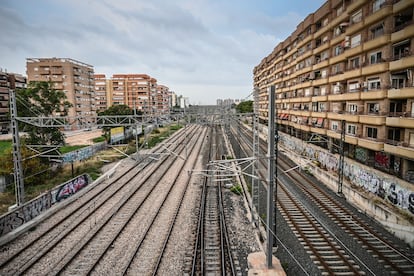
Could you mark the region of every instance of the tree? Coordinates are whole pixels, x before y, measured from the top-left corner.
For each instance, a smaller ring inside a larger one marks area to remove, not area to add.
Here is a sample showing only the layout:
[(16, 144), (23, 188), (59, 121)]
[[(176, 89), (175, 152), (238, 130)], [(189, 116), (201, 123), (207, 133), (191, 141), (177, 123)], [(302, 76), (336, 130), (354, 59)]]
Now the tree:
[(253, 111), (253, 101), (246, 101), (242, 102), (236, 106), (236, 110), (240, 113), (252, 113)]
[[(127, 105), (113, 105), (104, 111), (99, 113), (98, 116), (108, 116), (127, 115), (131, 115), (135, 112)], [(108, 142), (110, 138), (110, 137), (109, 133), (111, 128), (109, 127), (104, 127), (103, 130), (103, 134), (105, 137)], [(140, 111), (136, 111), (137, 115), (142, 115), (142, 112)]]
[[(68, 99), (63, 91), (54, 89), (54, 83), (50, 81), (33, 81), (35, 82), (30, 82), (27, 88), (19, 90), (16, 95), (17, 99), (17, 104), (18, 116), (25, 117), (33, 117), (66, 116), (69, 108), (73, 105), (65, 99)], [(57, 145), (64, 144), (64, 135), (57, 127), (44, 127), (42, 128), (28, 124), (24, 124), (24, 130), (28, 133), (28, 137), (26, 139), (26, 144), (53, 145)]]
[[(131, 115), (133, 114), (133, 110), (127, 105), (113, 105), (104, 111), (99, 113), (98, 116), (105, 116), (126, 115)], [(136, 113), (139, 115), (143, 114), (139, 111)], [(139, 112), (140, 114), (137, 113)]]

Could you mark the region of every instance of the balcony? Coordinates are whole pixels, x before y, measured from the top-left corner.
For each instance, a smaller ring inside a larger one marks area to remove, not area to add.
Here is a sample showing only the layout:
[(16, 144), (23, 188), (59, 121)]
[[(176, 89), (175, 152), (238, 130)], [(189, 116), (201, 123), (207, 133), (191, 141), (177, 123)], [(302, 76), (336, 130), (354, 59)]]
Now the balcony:
[(343, 79), (349, 79), (359, 77), (361, 73), (361, 69), (359, 68), (355, 68), (348, 71), (345, 71), (343, 74)]
[(311, 114), (310, 110), (301, 110), (300, 112), (300, 116), (302, 116), (309, 117)]
[(335, 75), (331, 75), (329, 78), (329, 82), (334, 83), (343, 81), (345, 79), (343, 73), (341, 72), (336, 73)]
[(346, 10), (346, 11), (348, 14), (352, 14), (355, 10), (364, 5), (366, 1), (354, 1), (350, 4), (349, 4)]
[(388, 90), (388, 98), (393, 99), (403, 99), (414, 98), (414, 87), (403, 87), (405, 88), (397, 89), (392, 89)]
[[(364, 23), (362, 19), (361, 21), (353, 24), (349, 26), (346, 30), (346, 34), (350, 34), (350, 35), (355, 33), (364, 27)], [(357, 0), (356, 2), (358, 2)]]
[[(389, 68), (389, 64), (386, 62), (381, 62), (379, 63), (373, 64), (366, 66), (362, 68), (362, 75), (368, 75), (375, 74), (387, 71)], [(390, 69), (391, 71), (391, 68)]]
[(393, 61), (389, 63), (389, 70), (392, 71), (405, 69), (411, 66), (410, 65), (410, 64), (414, 64), (414, 55), (409, 55), (411, 56), (404, 57), (400, 59)]
[(328, 41), (327, 41), (323, 43), (316, 48), (313, 49), (313, 54), (316, 54), (321, 52), (329, 48), (330, 47), (330, 43), (329, 45)]
[(348, 122), (355, 122), (355, 123), (359, 122), (359, 115), (357, 115), (349, 113), (342, 112), (338, 113), (334, 112), (329, 112), (327, 115), (328, 118), (334, 120), (344, 120)]
[(327, 67), (329, 64), (329, 59), (325, 59), (327, 60), (321, 61), (313, 65), (312, 68), (314, 70), (320, 69), (324, 67)]
[(392, 43), (398, 42), (408, 38), (410, 38), (414, 36), (414, 24), (410, 24), (404, 28), (391, 34), (391, 39)]
[[(407, 114), (401, 113), (401, 116), (399, 117), (387, 117), (386, 120), (386, 126), (396, 127), (405, 128), (413, 128), (414, 124), (414, 114)], [(407, 117), (410, 116), (412, 117)]]
[(313, 86), (319, 86), (325, 84), (329, 83), (328, 82), (328, 78), (326, 76), (325, 78), (321, 78), (313, 80), (312, 83)]
[(345, 142), (349, 144), (357, 145), (358, 143), (358, 138), (356, 136), (346, 135), (345, 138)]
[(358, 146), (376, 151), (383, 151), (384, 147), (384, 143), (382, 141), (378, 141), (378, 139), (364, 138), (359, 138), (358, 141)]
[(366, 115), (360, 115), (359, 118), (359, 122), (363, 124), (374, 125), (385, 125), (386, 117), (384, 116), (380, 116), (377, 114), (368, 114)]
[(310, 131), (314, 133), (319, 133), (317, 134), (325, 135), (327, 134), (327, 130), (323, 128), (311, 127), (310, 126)]
[(353, 92), (349, 93), (337, 94), (328, 95), (328, 101), (339, 101), (356, 100), (360, 100), (360, 92)]
[(327, 130), (326, 133), (327, 136), (337, 139), (341, 139), (341, 135), (340, 130), (336, 131), (332, 130)]
[(367, 91), (360, 93), (360, 96), (361, 100), (366, 100), (381, 99), (385, 99), (387, 96), (387, 90), (383, 89), (384, 90), (373, 90)]
[[(407, 158), (411, 159), (414, 155), (414, 148), (410, 147), (405, 147), (401, 145), (394, 145), (386, 143), (384, 145), (384, 151), (391, 154)], [(404, 2), (406, 1), (401, 1)]]
[(347, 48), (344, 52), (346, 57), (350, 57), (362, 52), (362, 46), (361, 44), (359, 45), (351, 48)]
[(330, 29), (332, 29), (338, 25), (342, 22), (346, 22), (350, 21), (348, 19), (348, 15), (346, 11), (343, 12), (338, 16), (331, 21), (328, 26), (329, 26)]
[(314, 118), (316, 117), (321, 118), (325, 118), (327, 117), (327, 113), (326, 112), (322, 112), (312, 111), (310, 116)]
[(393, 8), (393, 6), (389, 4), (388, 6), (387, 4), (383, 6), (382, 5), (381, 9), (373, 13), (367, 17), (365, 18), (364, 25), (367, 26), (368, 26), (386, 17), (390, 14), (392, 14)]
[(289, 99), (289, 102), (292, 103), (296, 103), (309, 102), (311, 101), (311, 97), (296, 97), (298, 98), (293, 98)]
[(326, 95), (323, 95), (319, 96), (313, 96), (311, 100), (313, 102), (326, 102), (328, 98), (328, 96)]
[(383, 35), (365, 42), (363, 45), (363, 51), (367, 51), (376, 48), (381, 45), (387, 44), (390, 40), (390, 34), (386, 34), (384, 35)]
[(336, 56), (330, 58), (330, 64), (335, 64), (340, 62), (346, 60), (347, 55), (346, 57), (345, 52), (342, 53)]

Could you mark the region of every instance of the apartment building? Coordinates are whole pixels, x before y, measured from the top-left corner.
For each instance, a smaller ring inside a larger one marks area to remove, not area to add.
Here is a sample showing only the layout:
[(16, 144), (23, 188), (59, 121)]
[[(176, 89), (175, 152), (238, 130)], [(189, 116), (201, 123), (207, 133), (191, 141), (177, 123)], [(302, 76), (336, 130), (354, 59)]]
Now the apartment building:
[[(28, 58), (26, 63), (27, 69), (27, 78), (28, 82), (33, 81), (53, 81), (55, 89), (62, 90), (66, 95), (68, 100), (74, 106), (69, 109), (68, 114), (69, 117), (80, 117), (84, 118), (96, 116), (95, 96), (94, 87), (94, 70), (92, 66), (76, 60), (68, 58)], [(73, 128), (77, 128), (77, 126), (73, 124)]]
[(170, 110), (170, 100), (171, 102), (170, 96), (170, 92), (168, 87), (164, 85), (157, 85), (157, 90), (156, 101), (157, 111), (159, 115), (168, 114)]
[[(10, 130), (10, 117), (9, 112), (10, 114), (9, 103), (9, 91), (12, 87), (11, 86), (11, 82), (13, 82), (16, 90), (25, 88), (27, 87), (26, 82), (26, 77), (20, 74), (10, 73), (4, 72), (0, 70), (0, 134), (8, 133)], [(13, 80), (10, 79), (13, 78)]]
[(94, 75), (95, 93), (95, 103), (96, 111), (97, 113), (102, 112), (106, 110), (108, 106), (108, 100), (111, 99), (110, 88), (110, 84), (108, 80), (106, 78), (105, 74), (96, 74)]
[(254, 68), (254, 85), (258, 94), (257, 101), (260, 121), (267, 122), (268, 110), (268, 87), (274, 85), (276, 90), (277, 123), (280, 131), (306, 141), (318, 136), (319, 141), (328, 141), (319, 145), (334, 153), (338, 151), (343, 131), (345, 135), (343, 148), (347, 157), (410, 182), (414, 184), (414, 80), (413, 76), (414, 64), (414, 1), (396, 0), (329, 0), (316, 11), (305, 18), (291, 35), (275, 47), (273, 51)]
[[(145, 74), (114, 74), (110, 79), (106, 79), (105, 74), (95, 74), (95, 88), (101, 103), (100, 108), (104, 108), (104, 101), (107, 108), (113, 105), (127, 105), (132, 109), (136, 109), (144, 114), (153, 115), (167, 114), (169, 112), (170, 102), (170, 95), (169, 88), (166, 86), (157, 84), (157, 80)], [(106, 102), (102, 99), (106, 96)]]

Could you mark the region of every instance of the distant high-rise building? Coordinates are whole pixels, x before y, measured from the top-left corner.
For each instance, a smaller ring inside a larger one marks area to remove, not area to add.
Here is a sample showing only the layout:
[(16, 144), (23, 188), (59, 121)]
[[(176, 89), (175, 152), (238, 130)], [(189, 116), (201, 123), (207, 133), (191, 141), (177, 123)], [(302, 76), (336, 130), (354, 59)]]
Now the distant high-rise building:
[[(62, 90), (65, 94), (68, 101), (72, 103), (73, 107), (69, 108), (68, 115), (70, 117), (84, 118), (96, 116), (95, 96), (94, 85), (94, 70), (92, 66), (69, 58), (28, 58), (26, 63), (27, 67), (27, 78), (28, 82), (33, 81), (53, 81), (55, 89)], [(76, 128), (75, 124), (72, 128)]]

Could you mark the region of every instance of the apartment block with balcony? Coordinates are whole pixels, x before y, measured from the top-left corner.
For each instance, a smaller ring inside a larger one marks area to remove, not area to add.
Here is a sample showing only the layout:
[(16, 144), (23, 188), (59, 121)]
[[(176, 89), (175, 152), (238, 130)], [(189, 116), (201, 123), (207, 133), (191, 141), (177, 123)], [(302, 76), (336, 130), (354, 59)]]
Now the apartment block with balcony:
[(328, 0), (316, 11), (306, 17), (289, 37), (275, 47), (273, 51), (254, 68), (254, 85), (258, 95), (259, 119), (267, 123), (268, 109), (267, 87), (274, 85), (276, 89), (277, 122), (281, 131), (305, 140), (316, 134), (328, 142), (320, 145), (333, 152), (337, 152), (341, 137), (342, 121), (345, 121), (345, 135), (344, 148), (346, 156), (360, 162), (410, 182), (414, 183), (414, 18), (414, 1), (392, 0)]
[(26, 81), (26, 77), (22, 75), (13, 73), (9, 73), (0, 71), (0, 134), (4, 134), (10, 132), (10, 119), (9, 115), (10, 111), (9, 106), (9, 91), (12, 87), (11, 82), (14, 82), (14, 86), (15, 90), (27, 88)]
[(94, 81), (94, 70), (92, 66), (85, 63), (68, 58), (28, 58), (26, 63), (27, 69), (27, 78), (28, 82), (33, 81), (53, 81), (55, 89), (62, 90), (65, 94), (68, 101), (72, 103), (73, 107), (69, 108), (68, 117), (82, 117), (84, 118), (96, 116)]
[(109, 90), (110, 92), (110, 87), (109, 82), (106, 78), (105, 74), (95, 74), (94, 77), (95, 101), (96, 111), (97, 113), (105, 111), (108, 107), (108, 100), (110, 99)]
[(170, 92), (168, 87), (164, 85), (157, 85), (157, 96), (156, 101), (158, 115), (159, 114), (161, 115), (168, 114), (170, 110)]

